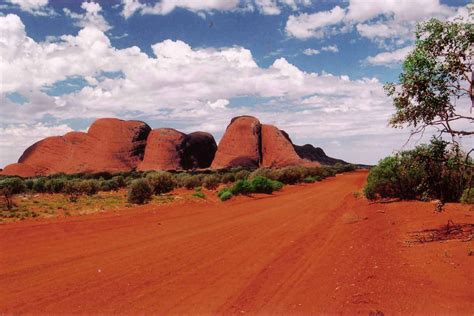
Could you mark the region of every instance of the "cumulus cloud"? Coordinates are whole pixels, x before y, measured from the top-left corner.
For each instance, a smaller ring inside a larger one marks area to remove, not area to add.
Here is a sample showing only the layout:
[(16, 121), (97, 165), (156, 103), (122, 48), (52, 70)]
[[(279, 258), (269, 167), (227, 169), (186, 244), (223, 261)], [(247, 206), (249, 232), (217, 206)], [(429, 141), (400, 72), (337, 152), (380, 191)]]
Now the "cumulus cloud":
[(339, 52), (339, 50), (337, 46), (338, 45), (327, 45), (329, 46), (325, 46), (320, 49), (323, 51), (325, 51), (335, 53)]
[(392, 51), (380, 53), (374, 56), (369, 56), (366, 60), (369, 64), (374, 65), (392, 66), (399, 63), (405, 59), (405, 58), (413, 48), (413, 46), (408, 46), (403, 48), (402, 48)]
[(309, 48), (308, 48), (304, 50), (303, 53), (304, 54), (309, 56), (316, 55), (320, 53), (320, 51), (315, 49)]
[(30, 13), (34, 15), (43, 15), (41, 16), (54, 14), (53, 10), (47, 7), (48, 5), (48, 0), (6, 0), (6, 2), (10, 3), (17, 6), (23, 11), (29, 12)]
[(112, 28), (109, 24), (101, 14), (102, 8), (99, 3), (93, 2), (83, 2), (80, 7), (86, 12), (83, 14), (75, 13), (70, 10), (66, 8), (64, 10), (65, 14), (75, 20), (75, 25), (83, 28), (86, 27), (92, 27), (105, 32)]
[(285, 30), (289, 36), (301, 39), (314, 38), (321, 38), (350, 30), (354, 27), (360, 35), (374, 41), (384, 48), (390, 45), (399, 46), (411, 41), (416, 23), (434, 17), (442, 19), (447, 19), (457, 15), (466, 15), (467, 10), (463, 8), (458, 9), (443, 4), (438, 0), (421, 0), (415, 4), (410, 0), (389, 0), (385, 1), (373, 0), (350, 0), (348, 7), (343, 9), (337, 6), (327, 11), (322, 11), (310, 14), (304, 13), (297, 16), (292, 15), (288, 18)]
[(303, 13), (299, 15), (290, 15), (287, 21), (285, 28), (287, 34), (296, 38), (305, 39), (313, 37), (322, 38), (331, 32), (331, 26), (341, 23), (345, 15), (345, 10), (338, 6), (337, 6), (328, 11), (324, 11), (311, 14)]

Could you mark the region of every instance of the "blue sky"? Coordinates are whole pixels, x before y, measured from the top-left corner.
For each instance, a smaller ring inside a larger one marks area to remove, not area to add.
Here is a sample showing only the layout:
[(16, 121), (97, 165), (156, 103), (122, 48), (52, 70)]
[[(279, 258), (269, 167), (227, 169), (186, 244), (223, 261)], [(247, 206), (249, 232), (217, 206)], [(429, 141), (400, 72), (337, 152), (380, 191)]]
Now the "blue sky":
[(415, 6), (411, 0), (387, 1), (365, 0), (334, 1), (288, 0), (174, 0), (152, 1), (130, 0), (103, 1), (3, 0), (0, 4), (1, 99), (0, 138), (0, 165), (15, 162), (25, 148), (43, 137), (65, 133), (72, 130), (86, 130), (89, 124), (98, 117), (113, 117), (144, 120), (153, 127), (174, 127), (185, 132), (204, 130), (211, 132), (218, 140), (232, 116), (244, 114), (256, 115), (263, 122), (277, 125), (288, 132), (296, 144), (311, 143), (324, 149), (332, 156), (359, 163), (374, 163), (386, 155), (400, 149), (405, 142), (408, 131), (398, 131), (387, 127), (387, 120), (393, 109), (382, 88), (384, 82), (396, 80), (400, 71), (400, 62), (413, 45), (413, 31), (416, 23), (430, 18), (451, 19), (457, 16), (467, 17), (467, 1), (422, 0)]

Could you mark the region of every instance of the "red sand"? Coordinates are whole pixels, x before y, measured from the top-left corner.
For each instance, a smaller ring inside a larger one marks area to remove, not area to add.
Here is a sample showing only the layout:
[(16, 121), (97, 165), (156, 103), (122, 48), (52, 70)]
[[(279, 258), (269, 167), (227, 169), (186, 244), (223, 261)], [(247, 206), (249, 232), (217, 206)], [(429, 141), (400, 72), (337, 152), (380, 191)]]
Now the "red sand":
[(363, 313), (379, 310), (385, 313), (420, 314), (474, 314), (474, 256), (468, 256), (468, 248), (474, 243), (457, 240), (419, 244), (408, 243), (409, 232), (438, 227), (450, 219), (457, 223), (474, 223), (472, 210), (462, 205), (448, 205), (444, 213), (434, 213), (434, 204), (417, 202), (400, 202), (384, 204), (370, 204), (364, 199), (356, 199), (352, 194), (361, 188), (366, 178), (366, 172), (356, 172), (335, 177), (316, 184), (288, 187), (273, 196), (242, 197), (226, 202), (186, 202), (155, 207), (147, 206), (127, 211), (45, 221), (28, 221), (0, 226), (1, 253), (0, 258), (0, 313), (127, 313), (258, 314)]

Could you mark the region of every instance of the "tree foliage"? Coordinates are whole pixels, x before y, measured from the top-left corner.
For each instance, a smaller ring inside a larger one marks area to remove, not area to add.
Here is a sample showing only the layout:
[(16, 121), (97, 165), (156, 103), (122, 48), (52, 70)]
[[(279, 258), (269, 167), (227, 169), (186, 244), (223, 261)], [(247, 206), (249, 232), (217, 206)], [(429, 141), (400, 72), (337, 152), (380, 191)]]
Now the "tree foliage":
[(390, 122), (393, 127), (401, 127), (407, 125), (413, 127), (413, 133), (422, 132), (428, 126), (433, 126), (439, 129), (440, 134), (447, 133), (453, 136), (474, 135), (474, 129), (458, 123), (463, 122), (473, 122), (472, 109), (457, 107), (460, 98), (470, 98), (472, 107), (474, 106), (473, 85), (474, 75), (473, 71), (474, 49), (474, 27), (472, 23), (461, 20), (443, 22), (436, 19), (432, 19), (426, 22), (418, 24), (414, 49), (406, 58), (403, 64), (403, 71), (399, 79), (399, 84), (389, 83), (384, 87), (387, 93), (393, 100), (396, 111)]

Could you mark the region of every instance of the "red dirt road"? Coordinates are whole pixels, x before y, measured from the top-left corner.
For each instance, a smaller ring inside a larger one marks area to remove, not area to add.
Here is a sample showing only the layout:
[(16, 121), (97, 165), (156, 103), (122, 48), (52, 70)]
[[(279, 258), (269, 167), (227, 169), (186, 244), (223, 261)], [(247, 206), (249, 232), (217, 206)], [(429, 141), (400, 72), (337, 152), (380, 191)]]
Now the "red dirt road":
[(274, 195), (240, 198), (223, 203), (215, 201), (172, 204), (152, 208), (148, 206), (122, 212), (44, 221), (28, 221), (0, 226), (0, 313), (71, 313), (252, 314), (368, 313), (377, 310), (387, 313), (432, 314), (474, 314), (474, 256), (468, 256), (469, 248), (474, 251), (473, 241), (455, 240), (417, 244), (410, 243), (409, 232), (438, 227), (450, 219), (456, 223), (474, 223), (474, 214), (467, 206), (448, 205), (444, 213), (434, 213), (432, 203), (402, 202), (383, 204), (370, 204), (363, 198), (356, 199), (352, 194), (363, 186), (367, 173), (353, 172), (314, 184), (288, 187)]

